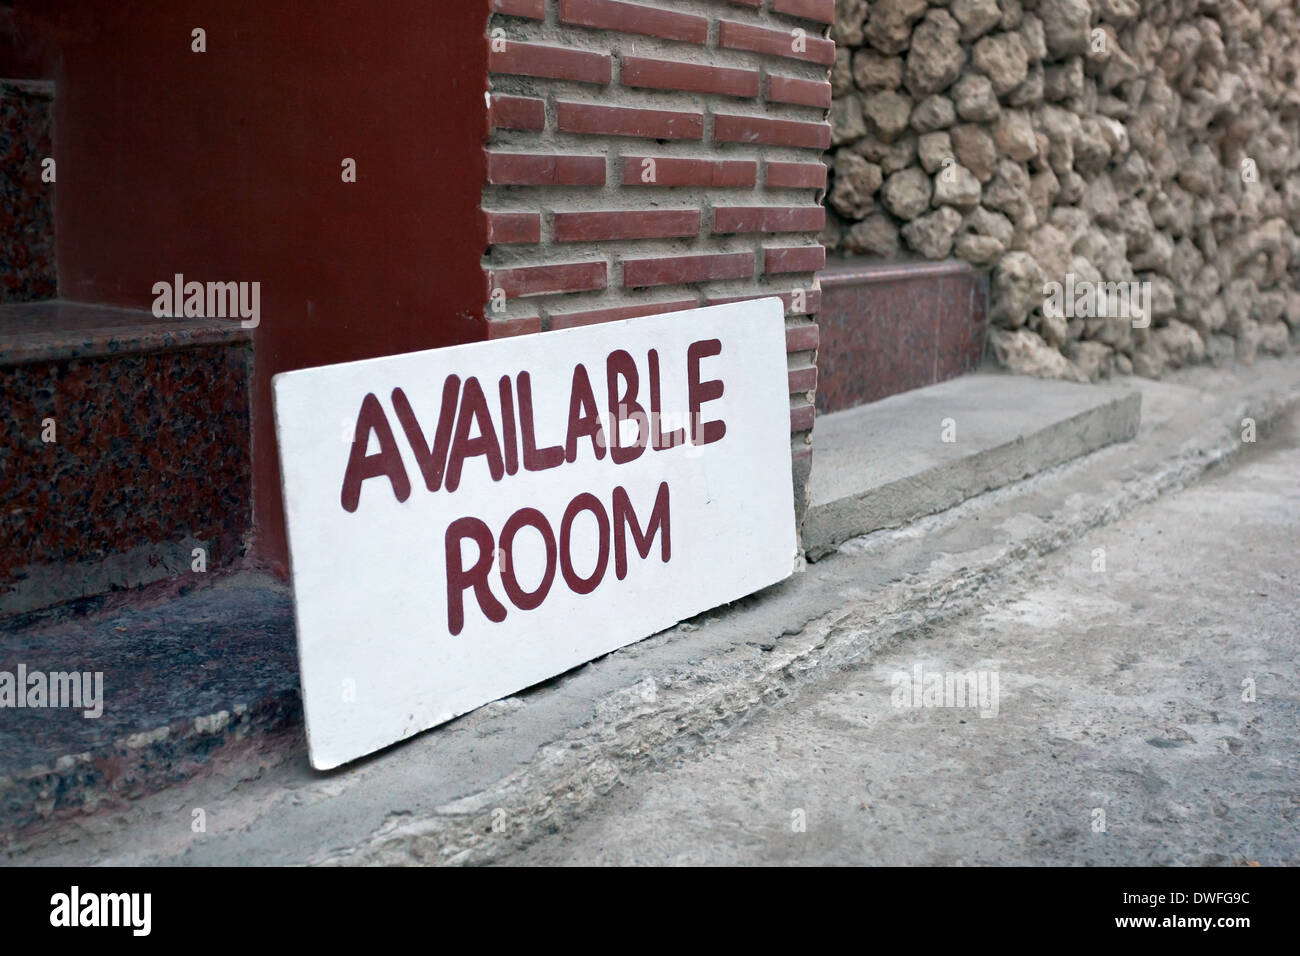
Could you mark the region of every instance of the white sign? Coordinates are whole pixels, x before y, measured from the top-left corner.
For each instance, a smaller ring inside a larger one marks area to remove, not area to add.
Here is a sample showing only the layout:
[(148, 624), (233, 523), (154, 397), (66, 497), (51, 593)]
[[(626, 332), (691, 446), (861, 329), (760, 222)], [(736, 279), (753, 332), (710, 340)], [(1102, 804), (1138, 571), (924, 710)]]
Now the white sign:
[(273, 379), (308, 740), (313, 766), (330, 769), (788, 577), (795, 555), (785, 336), (781, 300), (766, 299), (285, 373)]

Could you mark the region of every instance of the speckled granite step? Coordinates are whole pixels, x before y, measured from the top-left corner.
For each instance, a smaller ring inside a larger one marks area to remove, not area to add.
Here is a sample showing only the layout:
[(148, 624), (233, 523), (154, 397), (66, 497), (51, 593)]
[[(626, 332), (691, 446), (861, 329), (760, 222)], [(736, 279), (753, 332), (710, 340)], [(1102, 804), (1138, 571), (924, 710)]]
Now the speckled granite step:
[(159, 319), (145, 311), (51, 301), (0, 305), (0, 481), (0, 619), (79, 598), (189, 575), (199, 563), (204, 573), (234, 565), (242, 555), (251, 520), (251, 472), (249, 388), (252, 349), (249, 331), (229, 319)]

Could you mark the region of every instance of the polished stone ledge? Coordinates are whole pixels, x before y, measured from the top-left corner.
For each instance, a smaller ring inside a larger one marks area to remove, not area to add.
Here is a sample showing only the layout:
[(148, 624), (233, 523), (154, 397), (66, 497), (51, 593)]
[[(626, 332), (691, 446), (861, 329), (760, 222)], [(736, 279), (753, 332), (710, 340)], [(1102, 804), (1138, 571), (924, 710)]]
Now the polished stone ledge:
[(817, 412), (823, 414), (860, 406), (906, 391), (942, 382), (975, 370), (982, 363), (987, 325), (987, 279), (984, 273), (961, 261), (878, 262), (855, 259), (831, 259), (820, 276), (823, 302), (818, 317), (819, 331)]
[(0, 366), (171, 350), (207, 345), (251, 341), (251, 331), (243, 328), (237, 319), (158, 318), (146, 311), (50, 300), (41, 302), (0, 304)]

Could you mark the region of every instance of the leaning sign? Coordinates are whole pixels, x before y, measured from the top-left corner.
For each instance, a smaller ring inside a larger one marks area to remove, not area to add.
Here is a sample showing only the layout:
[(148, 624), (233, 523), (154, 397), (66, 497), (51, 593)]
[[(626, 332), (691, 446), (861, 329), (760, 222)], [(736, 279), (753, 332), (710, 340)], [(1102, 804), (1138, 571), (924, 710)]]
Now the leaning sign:
[(273, 380), (308, 739), (312, 763), (321, 770), (335, 767), (790, 576), (795, 550), (783, 309), (776, 298), (284, 373)]

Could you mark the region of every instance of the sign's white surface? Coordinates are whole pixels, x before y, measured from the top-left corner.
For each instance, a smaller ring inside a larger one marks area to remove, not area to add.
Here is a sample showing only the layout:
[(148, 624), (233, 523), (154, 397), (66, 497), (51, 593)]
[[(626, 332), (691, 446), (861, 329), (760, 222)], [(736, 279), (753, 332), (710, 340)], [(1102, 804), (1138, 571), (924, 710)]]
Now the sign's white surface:
[(784, 321), (780, 299), (762, 300), (284, 373), (273, 381), (307, 730), (313, 766), (327, 770), (789, 576), (795, 554)]

